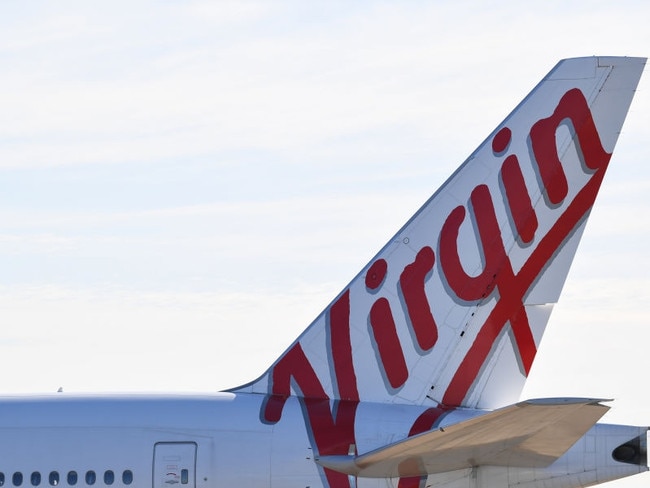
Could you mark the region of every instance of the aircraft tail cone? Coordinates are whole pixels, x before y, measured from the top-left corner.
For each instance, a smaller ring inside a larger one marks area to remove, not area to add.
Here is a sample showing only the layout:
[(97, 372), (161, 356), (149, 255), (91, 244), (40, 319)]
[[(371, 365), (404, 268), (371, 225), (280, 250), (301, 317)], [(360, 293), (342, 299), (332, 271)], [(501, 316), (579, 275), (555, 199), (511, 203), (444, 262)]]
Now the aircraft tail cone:
[(612, 452), (613, 459), (619, 462), (637, 465), (647, 466), (647, 433), (634, 438), (615, 448)]

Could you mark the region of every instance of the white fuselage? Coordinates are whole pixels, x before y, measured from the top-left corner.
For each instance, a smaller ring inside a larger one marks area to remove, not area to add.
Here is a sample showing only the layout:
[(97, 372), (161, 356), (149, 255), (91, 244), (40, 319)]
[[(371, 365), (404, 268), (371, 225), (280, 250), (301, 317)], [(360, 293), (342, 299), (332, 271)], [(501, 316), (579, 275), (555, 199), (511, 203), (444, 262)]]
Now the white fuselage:
[[(311, 488), (330, 485), (315, 460), (314, 446), (300, 399), (293, 397), (286, 399), (281, 420), (275, 424), (262, 421), (260, 414), (267, 396), (252, 394), (216, 393), (208, 395), (161, 395), (73, 396), (66, 394), (24, 397), (5, 397), (0, 403), (0, 486), (43, 487), (98, 486), (172, 488), (226, 487)], [(612, 461), (611, 449), (642, 431), (631, 427), (597, 425), (564, 456), (545, 469), (529, 469), (498, 467), (483, 467), (429, 476), (428, 484), (456, 487), (470, 479), (484, 480), (481, 484), (527, 484), (544, 478), (548, 486), (558, 487), (592, 483), (645, 471), (646, 467)], [(414, 421), (426, 408), (413, 406), (360, 403), (354, 427), (356, 444), (349, 449), (359, 452), (367, 452), (407, 437)], [(486, 412), (461, 409), (447, 413), (436, 426), (443, 427)], [(369, 487), (398, 486), (399, 479), (360, 479), (350, 485)]]
[[(0, 486), (93, 486), (108, 486), (111, 481), (114, 486), (152, 487), (215, 487), (219, 486), (258, 487), (278, 486), (303, 488), (321, 485), (321, 470), (314, 461), (314, 454), (299, 402), (296, 398), (288, 398), (280, 423), (270, 424), (259, 420), (264, 395), (220, 393), (204, 395), (71, 396), (63, 393), (48, 396), (8, 397), (0, 400)], [(423, 411), (423, 407), (396, 407), (372, 404), (364, 408), (365, 426), (359, 425), (359, 441), (369, 448), (379, 446), (405, 436), (414, 417)]]

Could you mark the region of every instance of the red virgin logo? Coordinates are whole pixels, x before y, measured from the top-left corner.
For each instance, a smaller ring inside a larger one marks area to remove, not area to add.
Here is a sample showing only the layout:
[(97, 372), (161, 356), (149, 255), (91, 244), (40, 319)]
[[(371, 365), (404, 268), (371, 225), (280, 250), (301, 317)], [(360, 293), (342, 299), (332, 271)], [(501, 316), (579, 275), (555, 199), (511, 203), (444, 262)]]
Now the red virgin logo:
[[(527, 139), (538, 186), (547, 208), (563, 208), (550, 226), (545, 227), (542, 232), (531, 196), (530, 182), (526, 182), (519, 157), (509, 151), (513, 136), (512, 130), (504, 126), (492, 139), (492, 156), (500, 161), (499, 174), (500, 190), (497, 194), (485, 184), (479, 184), (470, 191), (465, 205), (458, 205), (449, 212), (438, 234), (433, 231), (428, 245), (420, 247), (413, 261), (399, 270), (397, 286), (402, 306), (397, 307), (379, 293), (385, 287), (391, 263), (382, 258), (372, 263), (365, 276), (365, 292), (370, 299), (367, 311), (368, 331), (375, 346), (377, 366), (385, 379), (387, 394), (392, 395), (408, 382), (410, 373), (406, 359), (414, 353), (399, 341), (397, 324), (405, 322), (414, 341), (413, 350), (421, 356), (435, 354), (439, 337), (438, 320), (442, 320), (425, 287), (435, 269), (441, 275), (447, 293), (458, 303), (479, 305), (487, 300), (493, 301), (494, 305), (474, 336), (471, 344), (441, 396), (440, 408), (444, 410), (462, 405), (497, 339), (508, 324), (512, 330), (513, 344), (523, 374), (528, 374), (537, 350), (524, 304), (525, 297), (566, 240), (576, 228), (592, 206), (610, 157), (603, 147), (588, 104), (580, 90), (572, 89), (564, 94), (551, 115), (532, 124)], [(327, 339), (332, 390), (337, 401), (332, 405), (323, 382), (298, 342), (271, 368), (269, 382), (269, 396), (261, 412), (262, 421), (273, 423), (280, 420), (284, 404), (294, 386), (304, 406), (305, 422), (318, 454), (346, 454), (355, 441), (354, 426), (359, 392), (350, 332), (350, 311), (355, 306), (348, 288), (327, 311)], [(556, 134), (562, 124), (571, 131), (587, 183), (569, 195), (569, 183), (558, 152)], [(494, 201), (497, 197), (503, 199), (512, 230), (520, 246), (528, 246), (531, 250), (524, 262), (513, 266), (500, 228)], [(460, 228), (471, 221), (483, 264), (479, 273), (470, 275), (464, 268), (459, 250)], [(347, 476), (325, 469), (330, 486), (348, 486)], [(441, 413), (437, 410), (425, 416), (437, 419)]]

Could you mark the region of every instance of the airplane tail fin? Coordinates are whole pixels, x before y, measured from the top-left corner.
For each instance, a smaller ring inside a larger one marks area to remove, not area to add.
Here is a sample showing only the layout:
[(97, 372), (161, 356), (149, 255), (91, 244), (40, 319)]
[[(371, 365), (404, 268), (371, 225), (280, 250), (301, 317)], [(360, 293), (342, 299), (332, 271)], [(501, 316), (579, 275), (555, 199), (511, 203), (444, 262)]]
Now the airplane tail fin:
[[(261, 393), (280, 399), (292, 395), (309, 398), (482, 408), (495, 408), (516, 402), (533, 361), (553, 305), (557, 301), (645, 63), (645, 58), (591, 57), (562, 60), (493, 132), (317, 318), (260, 379), (230, 391)], [(271, 420), (275, 416), (272, 405), (265, 415)]]

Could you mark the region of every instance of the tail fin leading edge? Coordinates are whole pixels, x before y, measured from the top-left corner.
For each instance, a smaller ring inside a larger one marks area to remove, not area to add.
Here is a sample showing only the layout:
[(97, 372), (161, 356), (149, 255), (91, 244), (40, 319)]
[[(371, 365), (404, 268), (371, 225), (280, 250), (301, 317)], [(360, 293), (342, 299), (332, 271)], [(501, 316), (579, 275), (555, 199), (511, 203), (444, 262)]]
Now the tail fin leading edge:
[[(260, 379), (231, 391), (268, 394), (280, 399), (292, 395), (308, 398), (469, 407), (493, 409), (516, 402), (527, 377), (552, 308), (557, 301), (645, 63), (645, 58), (593, 57), (562, 60), (438, 190)], [(273, 403), (267, 405), (266, 420), (275, 418)]]

